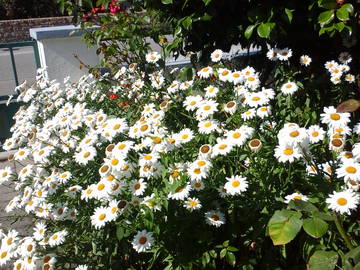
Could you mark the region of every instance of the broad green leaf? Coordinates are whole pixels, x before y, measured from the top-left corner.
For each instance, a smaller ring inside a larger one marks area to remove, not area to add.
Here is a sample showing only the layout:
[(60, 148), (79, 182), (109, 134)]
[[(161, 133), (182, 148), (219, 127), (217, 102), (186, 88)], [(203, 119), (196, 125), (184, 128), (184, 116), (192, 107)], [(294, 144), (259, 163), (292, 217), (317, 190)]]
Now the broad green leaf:
[(316, 206), (315, 206), (311, 203), (307, 201), (299, 200), (291, 200), (288, 205), (289, 208), (291, 209), (300, 210), (298, 211), (303, 211), (311, 213), (318, 212), (318, 210)]
[(160, 1), (164, 4), (172, 4), (173, 2), (173, 0), (162, 0)]
[(221, 259), (224, 258), (227, 252), (226, 248), (222, 249), (220, 253), (220, 257)]
[(346, 4), (345, 4), (339, 9), (343, 9), (347, 11), (348, 13), (353, 14), (354, 12), (354, 6), (353, 8), (352, 4), (348, 3)]
[(270, 220), (268, 224), (268, 228), (269, 234), (272, 240), (274, 245), (283, 245), (288, 243), (294, 239), (300, 230), (302, 226), (301, 213), (295, 211), (289, 210), (277, 210)]
[(314, 214), (313, 212), (313, 217), (316, 217), (326, 221), (333, 221), (333, 217), (330, 215), (325, 213), (319, 212), (315, 212)]
[(344, 9), (341, 8), (337, 10), (336, 13), (337, 18), (342, 21), (345, 21), (349, 20), (349, 12), (345, 9)]
[(333, 270), (335, 267), (338, 259), (338, 255), (336, 252), (332, 251), (327, 251), (317, 250), (311, 257), (309, 261), (309, 265), (311, 270)]
[(292, 10), (285, 8), (285, 12), (290, 23), (292, 22), (293, 16), (293, 10)]
[(117, 238), (119, 241), (123, 239), (124, 235), (124, 230), (122, 226), (120, 225), (122, 224), (119, 224), (116, 229), (116, 234)]
[(319, 0), (318, 2), (318, 6), (326, 9), (335, 9), (337, 6), (336, 0)]
[(246, 29), (244, 34), (246, 39), (249, 39), (252, 35), (253, 31), (256, 26), (257, 25), (249, 25)]
[(350, 99), (343, 102), (337, 106), (337, 112), (353, 112), (359, 109), (360, 107), (360, 100)]
[(226, 256), (226, 260), (231, 266), (235, 266), (236, 260), (236, 259), (235, 255), (231, 252), (227, 252)]
[(265, 38), (269, 38), (271, 32), (275, 25), (275, 23), (261, 23), (257, 28), (257, 32), (259, 36), (260, 37)]
[(334, 18), (334, 11), (332, 10), (327, 10), (329, 11), (325, 11), (321, 13), (320, 14), (318, 17), (318, 22), (319, 22), (321, 26), (325, 25), (331, 22)]
[(345, 25), (343, 22), (340, 22), (335, 24), (335, 28), (340, 32), (344, 29)]
[(321, 237), (327, 232), (328, 228), (328, 224), (324, 221), (322, 219), (316, 218), (308, 218), (304, 220), (303, 221), (303, 227), (306, 233), (315, 238), (319, 238)]

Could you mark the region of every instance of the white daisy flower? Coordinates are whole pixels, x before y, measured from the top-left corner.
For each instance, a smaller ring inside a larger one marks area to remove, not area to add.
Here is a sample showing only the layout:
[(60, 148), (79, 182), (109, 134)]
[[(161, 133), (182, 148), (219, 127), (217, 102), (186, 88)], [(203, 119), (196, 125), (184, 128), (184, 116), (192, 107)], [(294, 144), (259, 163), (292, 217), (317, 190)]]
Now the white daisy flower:
[(283, 202), (288, 203), (292, 200), (296, 200), (307, 201), (308, 199), (308, 197), (300, 193), (293, 193), (289, 195), (288, 194), (285, 198), (285, 201)]
[(138, 253), (143, 252), (151, 248), (154, 243), (153, 233), (152, 232), (148, 232), (145, 230), (141, 230), (143, 231), (139, 231), (134, 237), (132, 244), (133, 247)]
[(217, 210), (212, 210), (205, 213), (205, 220), (207, 224), (217, 227), (219, 227), (224, 224), (225, 224), (226, 221), (225, 216), (221, 211)]
[(281, 50), (277, 51), (277, 58), (281, 61), (287, 61), (292, 55), (292, 50), (288, 48), (283, 48), (285, 49), (279, 49)]
[(223, 55), (223, 51), (219, 49), (217, 49), (211, 53), (211, 61), (214, 62), (219, 62), (221, 59)]
[(241, 177), (240, 175), (234, 175), (230, 177), (226, 177), (227, 181), (224, 187), (227, 190), (225, 191), (231, 195), (236, 195), (241, 193), (247, 190), (248, 184), (245, 177)]
[(339, 178), (344, 177), (344, 181), (351, 180), (359, 181), (360, 183), (360, 165), (358, 162), (350, 161), (347, 161), (337, 169), (336, 168), (336, 173)]
[(105, 225), (108, 220), (108, 211), (107, 207), (105, 207), (101, 206), (96, 208), (92, 216), (90, 217), (92, 226), (93, 226), (97, 229), (99, 229), (105, 226)]
[(282, 93), (286, 95), (290, 94), (291, 95), (297, 91), (298, 91), (298, 87), (295, 82), (287, 81), (289, 82), (287, 82), (281, 86), (281, 89), (280, 89)]
[(147, 53), (145, 57), (147, 62), (150, 63), (156, 63), (161, 57), (160, 53), (159, 53), (155, 51)]
[(312, 61), (312, 59), (307, 55), (302, 55), (300, 58), (300, 64), (307, 67), (308, 66), (309, 66)]
[(332, 210), (341, 214), (346, 214), (350, 215), (351, 214), (351, 210), (355, 210), (357, 208), (359, 201), (359, 195), (350, 190), (346, 190), (344, 191), (338, 192), (334, 191), (332, 195), (331, 193), (325, 202), (329, 204), (328, 208)]
[(347, 125), (350, 121), (350, 113), (344, 112), (346, 113), (339, 113), (334, 106), (329, 106), (331, 107), (324, 107), (324, 113), (323, 113), (320, 115), (322, 124), (323, 123), (329, 125), (329, 127), (334, 128), (342, 127), (347, 126)]
[(219, 76), (219, 80), (223, 82), (226, 82), (231, 80), (231, 71), (225, 68), (219, 68), (217, 71)]
[(171, 192), (168, 196), (169, 199), (179, 200), (183, 200), (189, 196), (191, 188), (191, 185), (187, 184), (183, 185), (180, 185), (176, 188), (174, 192)]
[(307, 130), (309, 141), (310, 139), (310, 143), (316, 143), (323, 140), (324, 138), (325, 133), (324, 129), (323, 129), (318, 125), (311, 125)]
[(138, 180), (136, 179), (132, 181), (131, 182), (129, 186), (130, 186), (131, 191), (134, 196), (140, 196), (144, 193), (147, 186), (147, 184), (142, 178)]
[(197, 74), (201, 79), (206, 79), (212, 76), (213, 72), (213, 71), (212, 67), (208, 66), (209, 67), (205, 67), (198, 71)]
[(204, 89), (205, 91), (205, 97), (209, 98), (213, 98), (216, 97), (216, 96), (219, 91), (219, 89), (218, 88), (211, 85), (209, 86)]
[(238, 103), (237, 105), (236, 101), (230, 101), (228, 102), (224, 105), (223, 111), (224, 110), (227, 114), (228, 112), (231, 116), (232, 115), (236, 112), (237, 108)]
[(192, 211), (200, 209), (202, 206), (199, 200), (199, 199), (192, 197), (194, 198), (189, 198), (185, 201), (183, 206), (187, 209), (192, 212)]
[(285, 144), (280, 144), (282, 145), (278, 145), (275, 149), (275, 153), (274, 155), (278, 160), (278, 161), (283, 163), (288, 162), (292, 163), (293, 162), (296, 160), (301, 158), (303, 156), (297, 147)]

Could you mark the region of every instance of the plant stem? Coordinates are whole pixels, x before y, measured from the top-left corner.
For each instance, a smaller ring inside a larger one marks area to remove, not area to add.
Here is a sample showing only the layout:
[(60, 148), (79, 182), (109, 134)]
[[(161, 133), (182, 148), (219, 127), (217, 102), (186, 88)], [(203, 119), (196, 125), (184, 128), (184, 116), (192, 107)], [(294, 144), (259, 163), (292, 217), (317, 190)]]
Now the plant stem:
[(344, 240), (349, 250), (355, 249), (354, 248), (354, 247), (351, 243), (349, 239), (349, 238), (345, 232), (338, 215), (335, 213), (333, 213), (334, 220), (337, 228), (340, 234), (340, 235)]

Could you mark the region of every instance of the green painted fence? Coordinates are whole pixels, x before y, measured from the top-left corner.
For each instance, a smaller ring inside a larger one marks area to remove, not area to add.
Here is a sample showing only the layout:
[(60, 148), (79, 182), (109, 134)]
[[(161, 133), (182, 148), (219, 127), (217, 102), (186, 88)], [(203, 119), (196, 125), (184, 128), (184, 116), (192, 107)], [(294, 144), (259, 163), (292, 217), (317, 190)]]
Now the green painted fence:
[[(19, 103), (15, 102), (10, 103), (9, 106), (6, 106), (6, 100), (8, 100), (8, 96), (1, 96), (1, 92), (0, 95), (0, 144), (4, 142), (5, 139), (11, 137), (10, 128), (14, 122), (12, 118), (20, 105)], [(16, 61), (16, 54), (14, 54), (14, 49), (21, 47), (33, 47), (34, 55), (34, 59), (36, 68), (40, 68), (40, 61), (38, 49), (36, 41), (25, 41), (23, 42), (0, 43), (0, 49), (7, 49), (9, 53), (11, 61), (11, 65), (13, 76), (15, 83), (14, 88), (19, 85), (19, 82)], [(0, 146), (0, 151), (2, 150)], [(13, 98), (16, 99), (16, 97)]]

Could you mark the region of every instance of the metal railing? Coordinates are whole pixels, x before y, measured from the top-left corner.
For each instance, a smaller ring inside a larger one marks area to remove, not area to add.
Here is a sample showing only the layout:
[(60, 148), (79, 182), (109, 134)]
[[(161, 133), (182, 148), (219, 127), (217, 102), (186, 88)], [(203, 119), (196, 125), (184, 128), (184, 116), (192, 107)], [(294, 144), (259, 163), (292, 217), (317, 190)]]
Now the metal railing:
[(25, 47), (33, 47), (35, 62), (36, 68), (40, 68), (40, 61), (38, 49), (36, 41), (25, 41), (21, 42), (0, 43), (0, 49), (2, 48), (9, 49), (14, 79), (17, 87), (19, 84), (15, 58), (14, 53), (14, 48)]

